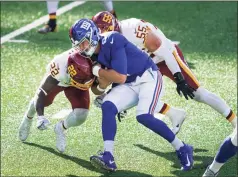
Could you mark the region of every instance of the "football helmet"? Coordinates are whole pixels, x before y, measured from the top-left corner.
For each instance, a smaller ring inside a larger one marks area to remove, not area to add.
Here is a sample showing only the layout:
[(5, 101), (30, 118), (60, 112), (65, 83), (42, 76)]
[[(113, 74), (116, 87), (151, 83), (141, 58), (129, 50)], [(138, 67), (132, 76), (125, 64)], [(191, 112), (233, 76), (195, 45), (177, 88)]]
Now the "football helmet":
[(97, 46), (98, 46), (98, 42), (100, 38), (99, 35), (99, 31), (97, 27), (92, 20), (86, 19), (80, 19), (73, 24), (69, 31), (69, 36), (72, 43), (74, 49), (82, 56), (90, 58), (94, 52)]
[(117, 31), (119, 32), (120, 30), (118, 21), (110, 12), (106, 11), (103, 11), (96, 14), (96, 15), (92, 17), (92, 20), (97, 26), (100, 30), (101, 34), (102, 33), (110, 31)]
[(77, 52), (71, 53), (68, 59), (68, 63), (67, 70), (70, 76), (70, 85), (82, 90), (86, 90), (90, 88), (92, 85), (94, 81), (95, 77), (92, 72), (92, 63), (91, 59), (82, 56)]

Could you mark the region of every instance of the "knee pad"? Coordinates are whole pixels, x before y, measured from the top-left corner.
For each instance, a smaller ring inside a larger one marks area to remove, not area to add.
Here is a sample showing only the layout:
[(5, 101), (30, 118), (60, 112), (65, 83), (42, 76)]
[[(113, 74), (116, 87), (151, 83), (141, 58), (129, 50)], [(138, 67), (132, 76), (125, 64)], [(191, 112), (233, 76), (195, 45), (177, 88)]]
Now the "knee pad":
[(77, 108), (73, 110), (73, 113), (75, 117), (76, 125), (79, 125), (83, 123), (83, 121), (84, 123), (88, 115), (89, 110), (87, 109), (79, 108)]
[(194, 92), (195, 97), (194, 98), (194, 99), (199, 102), (203, 102), (205, 100), (203, 99), (207, 99), (205, 98), (212, 92), (210, 92), (204, 88), (200, 87)]
[(105, 101), (102, 105), (102, 110), (103, 114), (108, 113), (115, 115), (119, 112), (118, 111), (115, 105), (115, 104), (110, 101)]

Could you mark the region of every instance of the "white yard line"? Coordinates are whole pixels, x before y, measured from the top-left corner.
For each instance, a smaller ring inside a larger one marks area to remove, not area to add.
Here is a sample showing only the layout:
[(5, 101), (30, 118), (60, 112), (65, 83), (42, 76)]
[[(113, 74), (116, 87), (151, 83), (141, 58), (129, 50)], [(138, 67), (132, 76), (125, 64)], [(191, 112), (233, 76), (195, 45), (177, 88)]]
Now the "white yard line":
[[(23, 27), (8, 34), (2, 37), (1, 38), (1, 44), (2, 44), (17, 36), (26, 32), (48, 21), (49, 17), (50, 16), (46, 15), (42, 17)], [(62, 7), (57, 10), (57, 15), (60, 15), (70, 10), (75, 7), (76, 7), (85, 3), (85, 1), (76, 1)]]
[(17, 40), (11, 39), (13, 40), (8, 40), (8, 42), (19, 43), (28, 43), (30, 41), (26, 40), (19, 40), (21, 39)]

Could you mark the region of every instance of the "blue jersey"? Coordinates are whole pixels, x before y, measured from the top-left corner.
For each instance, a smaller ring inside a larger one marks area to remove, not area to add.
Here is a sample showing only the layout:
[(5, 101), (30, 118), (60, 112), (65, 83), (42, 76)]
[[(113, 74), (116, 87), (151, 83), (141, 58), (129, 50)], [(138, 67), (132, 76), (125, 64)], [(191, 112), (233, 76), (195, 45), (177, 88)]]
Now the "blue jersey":
[(148, 68), (152, 68), (154, 70), (158, 70), (157, 66), (156, 66), (152, 60), (146, 53), (139, 49), (133, 44), (127, 40), (124, 36), (119, 33), (114, 31), (115, 32), (112, 32), (104, 33), (99, 42), (101, 46), (98, 56), (98, 62), (103, 65), (109, 69), (112, 69), (116, 71), (121, 74), (127, 75), (127, 78), (126, 83), (131, 82), (135, 80), (137, 76), (141, 76)]

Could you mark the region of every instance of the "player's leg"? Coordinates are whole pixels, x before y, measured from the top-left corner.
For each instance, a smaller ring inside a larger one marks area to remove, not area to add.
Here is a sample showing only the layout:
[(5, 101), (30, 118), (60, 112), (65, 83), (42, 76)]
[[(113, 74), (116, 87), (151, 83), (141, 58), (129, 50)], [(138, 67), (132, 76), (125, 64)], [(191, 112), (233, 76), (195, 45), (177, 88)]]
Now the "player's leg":
[(237, 125), (236, 127), (233, 131), (233, 132), (230, 136), (226, 138), (220, 147), (211, 165), (209, 166), (208, 167), (203, 175), (205, 177), (209, 176), (209, 177), (213, 176), (217, 176), (220, 169), (228, 160), (236, 154), (238, 150), (237, 145)]
[(59, 1), (47, 1), (47, 8), (49, 16), (49, 19), (46, 25), (38, 30), (39, 33), (44, 34), (51, 32), (56, 32), (57, 30), (57, 14), (56, 14), (58, 7)]
[(70, 102), (72, 107), (72, 112), (67, 116), (65, 120), (59, 122), (55, 125), (56, 141), (56, 145), (57, 149), (61, 152), (64, 152), (66, 147), (66, 136), (65, 134), (67, 129), (69, 129), (71, 127), (79, 126), (84, 123), (87, 117), (89, 110), (90, 99), (89, 92), (88, 90), (84, 91), (73, 87), (69, 87), (64, 90), (64, 91), (67, 98)]
[[(168, 127), (164, 122), (154, 117), (154, 113), (162, 108), (160, 104), (158, 104), (163, 94), (163, 82), (161, 73), (158, 71), (151, 71), (150, 70), (150, 74), (146, 74), (142, 75), (141, 80), (143, 81), (141, 85), (140, 85), (139, 94), (139, 101), (137, 107), (137, 121), (149, 129), (153, 131), (168, 141), (174, 148), (175, 149), (182, 166), (181, 169), (184, 170), (189, 170), (192, 168), (193, 164), (193, 150), (192, 146), (185, 144), (175, 136), (175, 135)], [(144, 82), (145, 80), (149, 81), (145, 83)], [(140, 84), (138, 80), (138, 84)]]
[(117, 114), (117, 113), (130, 108), (136, 105), (138, 101), (138, 97), (134, 91), (125, 84), (114, 87), (108, 94), (107, 94), (103, 101), (102, 108), (102, 131), (104, 143), (104, 152), (102, 153), (98, 156), (97, 155), (91, 156), (90, 160), (93, 165), (98, 168), (102, 168), (106, 170), (113, 171), (115, 171), (117, 167), (114, 161), (113, 153), (114, 147), (114, 141), (116, 134), (117, 127), (115, 118)]
[(103, 1), (104, 5), (105, 8), (107, 12), (108, 10), (112, 15), (113, 13), (114, 17), (118, 18), (117, 17), (116, 13), (113, 7), (113, 2), (110, 0), (109, 1), (105, 0)]
[[(30, 132), (30, 129), (32, 124), (33, 118), (36, 112), (35, 103), (38, 96), (38, 92), (37, 91), (35, 95), (32, 99), (29, 104), (27, 111), (26, 111), (22, 121), (19, 128), (19, 138), (21, 141), (25, 141), (27, 138)], [(55, 87), (51, 92), (51, 93), (47, 95), (45, 99), (44, 106), (46, 107), (52, 104), (55, 97), (59, 92), (63, 91), (64, 88), (60, 87)]]
[[(173, 53), (181, 69), (182, 73), (184, 76), (189, 85), (194, 88), (197, 89), (194, 93), (195, 97), (194, 98), (196, 101), (204, 103), (208, 105), (221, 114), (232, 124), (232, 125), (234, 129), (237, 123), (237, 117), (233, 112), (229, 106), (227, 105), (225, 101), (215, 94), (200, 86), (200, 85), (198, 81), (195, 76), (189, 68), (182, 55), (181, 56), (182, 53), (180, 49), (176, 46), (177, 52), (175, 52)], [(179, 55), (180, 53), (180, 57)]]

